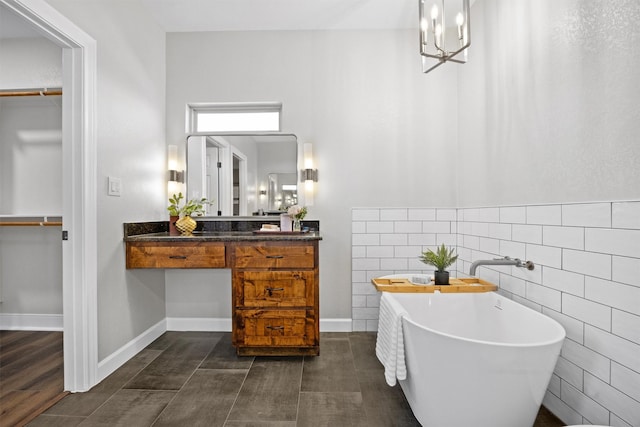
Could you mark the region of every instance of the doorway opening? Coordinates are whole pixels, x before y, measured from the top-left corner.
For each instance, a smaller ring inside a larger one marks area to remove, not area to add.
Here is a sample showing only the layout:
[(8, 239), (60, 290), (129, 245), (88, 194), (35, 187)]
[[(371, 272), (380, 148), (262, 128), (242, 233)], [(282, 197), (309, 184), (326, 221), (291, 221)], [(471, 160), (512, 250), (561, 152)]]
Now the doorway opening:
[(96, 94), (96, 42), (46, 2), (26, 2), (22, 0), (0, 0), (0, 5), (18, 16), (51, 41), (62, 48), (62, 187), (63, 241), (62, 246), (64, 389), (72, 392), (88, 390), (97, 383), (97, 271), (96, 158), (95, 110)]

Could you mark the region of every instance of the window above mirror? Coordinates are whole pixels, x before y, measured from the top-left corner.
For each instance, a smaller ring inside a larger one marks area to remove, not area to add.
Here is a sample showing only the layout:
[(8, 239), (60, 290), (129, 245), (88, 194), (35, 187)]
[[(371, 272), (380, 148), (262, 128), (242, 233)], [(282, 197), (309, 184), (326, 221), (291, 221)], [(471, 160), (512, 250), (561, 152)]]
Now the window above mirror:
[(282, 103), (220, 103), (190, 104), (191, 128), (192, 132), (279, 132), (280, 130)]

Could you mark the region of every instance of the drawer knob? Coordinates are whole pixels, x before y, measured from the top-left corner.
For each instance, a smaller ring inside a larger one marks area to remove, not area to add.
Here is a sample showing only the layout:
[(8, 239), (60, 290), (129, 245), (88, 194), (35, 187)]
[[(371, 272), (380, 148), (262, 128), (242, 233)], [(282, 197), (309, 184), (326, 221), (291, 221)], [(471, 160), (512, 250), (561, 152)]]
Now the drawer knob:
[(267, 255), (266, 258), (275, 259), (280, 259), (285, 257), (282, 255)]
[(181, 256), (175, 255), (173, 256), (169, 256), (170, 259), (187, 259), (187, 256)]
[(268, 325), (267, 327), (266, 325), (266, 329), (277, 330), (283, 330), (284, 328), (284, 326), (272, 326)]

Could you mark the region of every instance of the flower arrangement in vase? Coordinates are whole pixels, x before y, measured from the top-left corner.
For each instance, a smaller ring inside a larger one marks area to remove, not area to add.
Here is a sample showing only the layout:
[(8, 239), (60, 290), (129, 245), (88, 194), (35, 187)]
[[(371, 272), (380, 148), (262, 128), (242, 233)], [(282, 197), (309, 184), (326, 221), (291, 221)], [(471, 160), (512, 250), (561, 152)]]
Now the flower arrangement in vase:
[(205, 198), (197, 199), (191, 199), (185, 202), (183, 206), (180, 206), (180, 202), (184, 197), (181, 192), (178, 195), (174, 194), (169, 200), (170, 204), (167, 209), (168, 209), (170, 216), (170, 235), (171, 233), (171, 225), (175, 223), (175, 229), (180, 232), (182, 236), (191, 236), (197, 224), (191, 216), (202, 216), (205, 212), (205, 205), (209, 205), (213, 203)]
[(454, 255), (454, 248), (446, 248), (444, 244), (443, 244), (434, 251), (430, 249), (422, 253), (420, 260), (424, 263), (436, 267), (436, 271), (434, 273), (434, 281), (435, 285), (449, 285), (449, 272), (445, 269), (457, 261), (458, 255)]
[(293, 205), (287, 209), (287, 214), (293, 218), (293, 232), (301, 232), (301, 225), (300, 221), (306, 216), (307, 212), (307, 208), (305, 206)]

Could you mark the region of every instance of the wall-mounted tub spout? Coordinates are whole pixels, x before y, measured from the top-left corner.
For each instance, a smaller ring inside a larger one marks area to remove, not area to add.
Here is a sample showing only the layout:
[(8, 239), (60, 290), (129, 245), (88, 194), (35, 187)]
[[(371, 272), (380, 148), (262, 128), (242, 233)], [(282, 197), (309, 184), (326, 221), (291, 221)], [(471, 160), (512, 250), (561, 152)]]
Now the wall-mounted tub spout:
[(471, 265), (469, 273), (470, 276), (475, 276), (476, 270), (478, 266), (485, 265), (512, 265), (518, 267), (526, 268), (528, 270), (533, 270), (535, 266), (533, 262), (529, 261), (524, 262), (517, 258), (513, 259), (507, 256), (503, 258), (497, 258), (490, 260), (480, 260), (474, 261)]

